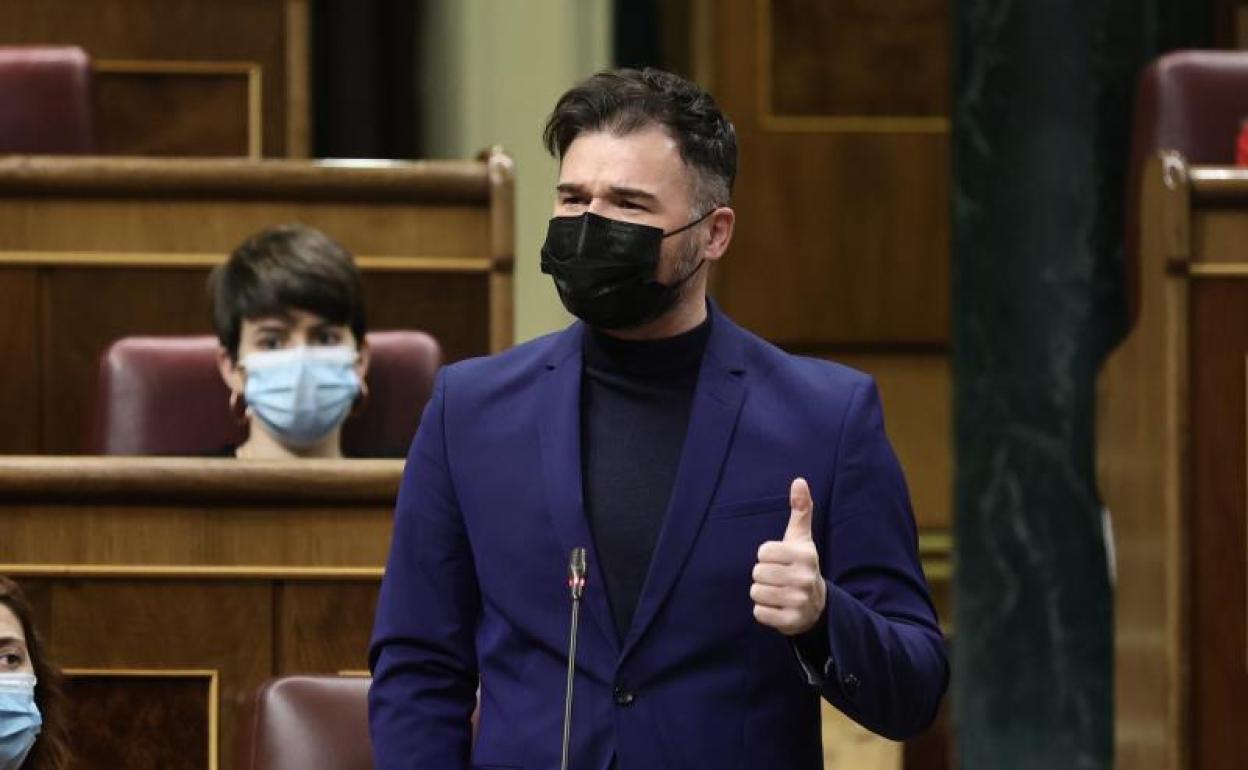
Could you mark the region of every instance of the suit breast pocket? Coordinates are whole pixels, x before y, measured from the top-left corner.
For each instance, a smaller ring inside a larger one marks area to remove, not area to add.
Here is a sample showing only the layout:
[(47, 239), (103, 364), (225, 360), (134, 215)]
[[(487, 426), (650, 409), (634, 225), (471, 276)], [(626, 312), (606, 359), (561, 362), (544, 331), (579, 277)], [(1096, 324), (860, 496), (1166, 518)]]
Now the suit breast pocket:
[(732, 502), (717, 505), (708, 511), (708, 519), (725, 519), (749, 517), (781, 512), (788, 514), (790, 510), (789, 496), (785, 494)]

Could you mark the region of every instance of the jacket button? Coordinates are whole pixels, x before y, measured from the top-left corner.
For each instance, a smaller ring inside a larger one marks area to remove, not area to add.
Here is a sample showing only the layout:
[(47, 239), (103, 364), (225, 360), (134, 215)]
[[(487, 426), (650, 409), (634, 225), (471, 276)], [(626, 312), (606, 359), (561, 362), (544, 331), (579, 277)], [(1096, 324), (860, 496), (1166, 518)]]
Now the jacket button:
[(614, 699), (616, 704), (620, 706), (628, 706), (632, 704), (635, 699), (635, 694), (631, 691), (622, 686), (617, 686), (614, 690)]
[(844, 693), (850, 697), (855, 696), (858, 691), (860, 684), (859, 679), (853, 674), (848, 674), (843, 677), (842, 682)]

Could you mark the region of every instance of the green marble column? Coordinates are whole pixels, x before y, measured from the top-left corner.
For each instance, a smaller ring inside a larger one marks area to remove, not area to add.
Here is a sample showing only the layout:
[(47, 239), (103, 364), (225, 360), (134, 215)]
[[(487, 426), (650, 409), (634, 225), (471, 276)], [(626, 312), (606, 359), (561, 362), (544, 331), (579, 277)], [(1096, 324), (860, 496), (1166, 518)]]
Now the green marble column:
[(956, 563), (953, 696), (959, 766), (970, 770), (1097, 769), (1112, 767), (1112, 592), (1094, 469), (1094, 381), (1100, 361), (1124, 331), (1121, 280), (1121, 202), (1135, 77), (1148, 57), (1175, 42), (1175, 18), (1187, 18), (1186, 34), (1201, 34), (1176, 1), (1074, 0), (1023, 2), (960, 0), (955, 5), (956, 73), (954, 117), (954, 350), (956, 447)]

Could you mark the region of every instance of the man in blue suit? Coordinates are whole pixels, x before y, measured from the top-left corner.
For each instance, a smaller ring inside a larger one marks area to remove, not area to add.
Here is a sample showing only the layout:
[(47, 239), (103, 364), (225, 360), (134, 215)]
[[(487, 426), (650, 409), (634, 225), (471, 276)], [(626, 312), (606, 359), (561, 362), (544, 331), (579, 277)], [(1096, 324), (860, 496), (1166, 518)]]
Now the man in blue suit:
[[(558, 768), (569, 623), (566, 569), (571, 548), (588, 549), (589, 574), (576, 668), (570, 766), (594, 770), (674, 768), (821, 768), (820, 695), (867, 728), (903, 740), (929, 725), (947, 684), (947, 655), (917, 556), (916, 532), (903, 476), (886, 437), (876, 388), (870, 377), (833, 363), (788, 355), (734, 324), (706, 296), (707, 270), (728, 248), (735, 220), (729, 197), (736, 168), (736, 132), (706, 92), (667, 72), (621, 70), (594, 75), (562, 96), (546, 126), (546, 145), (560, 160), (557, 200), (541, 259), (566, 307), (581, 319), (565, 331), (442, 370), (408, 457), (371, 647), (370, 723), (379, 768)], [(475, 737), (470, 718), (480, 697)]]

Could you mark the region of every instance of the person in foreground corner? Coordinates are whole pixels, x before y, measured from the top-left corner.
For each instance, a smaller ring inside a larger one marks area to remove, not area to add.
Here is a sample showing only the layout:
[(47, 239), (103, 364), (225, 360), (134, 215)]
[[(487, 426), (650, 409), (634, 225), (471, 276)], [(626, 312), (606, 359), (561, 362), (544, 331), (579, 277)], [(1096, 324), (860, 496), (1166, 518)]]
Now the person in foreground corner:
[[(735, 227), (729, 196), (736, 169), (736, 132), (708, 94), (677, 76), (651, 69), (602, 71), (563, 94), (547, 122), (544, 142), (560, 162), (555, 209), (540, 259), (567, 309), (581, 320), (567, 329), (492, 356), (443, 368), (408, 456), (370, 650), (370, 728), (378, 768), (559, 768), (569, 620), (568, 553), (583, 545), (590, 561), (576, 667), (570, 762), (573, 768), (652, 770), (656, 768), (822, 768), (819, 696), (871, 730), (895, 740), (913, 736), (931, 723), (948, 681), (947, 653), (917, 555), (917, 535), (902, 472), (886, 437), (876, 387), (870, 377), (837, 364), (789, 355), (739, 327), (707, 298), (707, 267), (723, 257)], [(479, 723), (470, 724), (479, 691)]]

